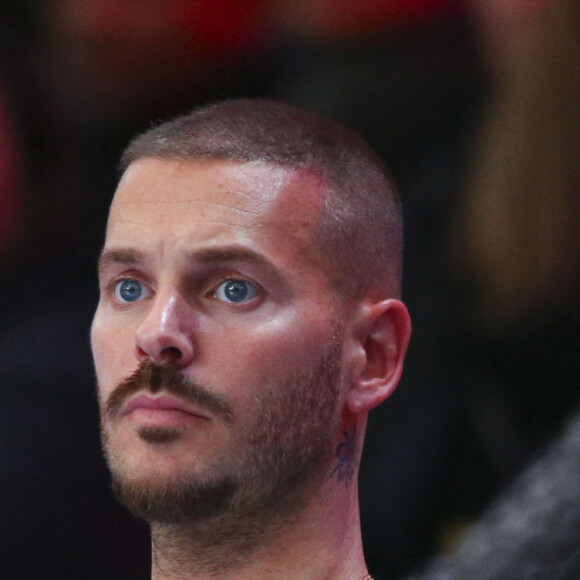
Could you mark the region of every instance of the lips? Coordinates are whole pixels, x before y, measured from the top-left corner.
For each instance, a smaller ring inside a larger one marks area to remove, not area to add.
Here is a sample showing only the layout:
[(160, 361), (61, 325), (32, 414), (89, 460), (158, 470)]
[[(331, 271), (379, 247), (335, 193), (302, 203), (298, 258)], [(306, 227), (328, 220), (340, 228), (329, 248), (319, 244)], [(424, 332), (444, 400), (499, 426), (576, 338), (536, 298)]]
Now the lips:
[(192, 408), (185, 402), (179, 399), (165, 395), (151, 397), (153, 396), (142, 394), (130, 399), (123, 408), (122, 415), (125, 416), (141, 410), (147, 413), (164, 415), (167, 414), (183, 414), (202, 419), (208, 419), (208, 417), (197, 410)]

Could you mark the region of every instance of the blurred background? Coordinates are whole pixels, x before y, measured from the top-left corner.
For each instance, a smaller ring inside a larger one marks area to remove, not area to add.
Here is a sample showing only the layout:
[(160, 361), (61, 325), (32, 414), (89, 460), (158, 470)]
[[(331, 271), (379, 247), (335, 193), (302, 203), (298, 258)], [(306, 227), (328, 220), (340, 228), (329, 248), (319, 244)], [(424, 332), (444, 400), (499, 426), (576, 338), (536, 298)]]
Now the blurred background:
[(374, 577), (395, 580), (413, 572), (433, 555), (448, 553), (490, 502), (557, 435), (578, 405), (580, 316), (576, 303), (580, 282), (580, 48), (580, 4), (572, 0), (160, 0), (3, 0), (0, 4), (0, 508), (0, 564), (5, 580), (46, 579), (127, 580), (147, 578), (150, 565), (148, 531), (113, 502), (100, 450), (88, 332), (97, 297), (95, 265), (102, 242), (108, 204), (116, 186), (118, 157), (131, 136), (157, 122), (211, 101), (233, 96), (268, 97), (289, 101), (327, 114), (359, 131), (386, 162), (400, 188), (406, 220), (406, 263), (404, 295), (414, 321), (414, 334), (403, 381), (394, 395), (371, 418), (361, 476), (361, 504), (366, 557)]

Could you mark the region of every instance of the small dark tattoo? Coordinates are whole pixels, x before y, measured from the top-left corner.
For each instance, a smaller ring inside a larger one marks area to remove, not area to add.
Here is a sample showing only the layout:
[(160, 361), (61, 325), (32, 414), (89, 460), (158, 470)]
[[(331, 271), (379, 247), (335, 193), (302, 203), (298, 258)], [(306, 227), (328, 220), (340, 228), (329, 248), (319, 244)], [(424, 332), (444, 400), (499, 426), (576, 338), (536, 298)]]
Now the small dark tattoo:
[(344, 482), (345, 486), (348, 487), (354, 476), (357, 465), (358, 450), (356, 430), (351, 431), (343, 431), (344, 440), (337, 445), (335, 456), (339, 462), (329, 476), (334, 477), (340, 482)]

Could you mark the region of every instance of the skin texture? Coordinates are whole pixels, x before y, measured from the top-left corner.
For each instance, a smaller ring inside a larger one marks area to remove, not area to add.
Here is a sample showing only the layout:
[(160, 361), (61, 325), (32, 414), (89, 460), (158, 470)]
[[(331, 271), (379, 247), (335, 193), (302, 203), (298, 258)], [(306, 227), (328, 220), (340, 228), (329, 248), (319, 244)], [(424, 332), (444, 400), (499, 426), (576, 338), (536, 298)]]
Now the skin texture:
[[(111, 470), (120, 478), (159, 485), (194, 477), (210, 478), (227, 464), (234, 466), (246, 458), (248, 435), (256, 430), (267, 403), (298, 387), (289, 380), (298, 373), (314, 373), (331, 344), (340, 349), (331, 356), (337, 367), (328, 382), (334, 394), (325, 400), (325, 428), (315, 439), (327, 438), (329, 453), (320, 455), (321, 469), (302, 490), (303, 502), (292, 516), (280, 521), (252, 547), (252, 558), (234, 559), (231, 544), (204, 545), (194, 524), (152, 522), (154, 553), (153, 579), (228, 577), (357, 578), (366, 574), (360, 539), (356, 477), (367, 411), (389, 395), (398, 381), (411, 327), (405, 307), (395, 298), (361, 300), (346, 307), (330, 286), (324, 270), (325, 259), (311, 242), (323, 206), (325, 187), (315, 175), (265, 164), (209, 160), (180, 162), (145, 159), (132, 164), (123, 177), (112, 205), (99, 275), (101, 294), (91, 336), (102, 407), (115, 389), (145, 362), (168, 366), (228, 404), (229, 419), (214, 408), (187, 402), (187, 412), (122, 412), (103, 416), (103, 429)], [(247, 280), (257, 292), (238, 304), (224, 300), (224, 280)], [(125, 279), (137, 280), (143, 293), (137, 301), (123, 303), (114, 289)], [(146, 429), (172, 433), (164, 442), (142, 435)], [(228, 550), (230, 569), (217, 570)], [(283, 416), (273, 414), (275, 424), (283, 423)], [(314, 421), (301, 409), (307, 425)]]

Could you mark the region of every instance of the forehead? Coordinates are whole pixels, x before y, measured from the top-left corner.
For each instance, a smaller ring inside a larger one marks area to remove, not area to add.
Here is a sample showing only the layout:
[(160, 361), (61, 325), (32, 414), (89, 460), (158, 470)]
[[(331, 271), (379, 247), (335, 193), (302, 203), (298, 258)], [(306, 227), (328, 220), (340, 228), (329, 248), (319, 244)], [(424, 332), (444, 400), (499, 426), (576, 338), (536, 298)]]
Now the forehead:
[(310, 251), (315, 228), (323, 211), (326, 188), (319, 178), (311, 172), (281, 167), (265, 163), (246, 163), (217, 160), (187, 161), (171, 161), (152, 159), (142, 159), (131, 165), (124, 174), (112, 203), (107, 230), (107, 243), (127, 244), (152, 242), (186, 244), (230, 242), (282, 242), (298, 251)]

